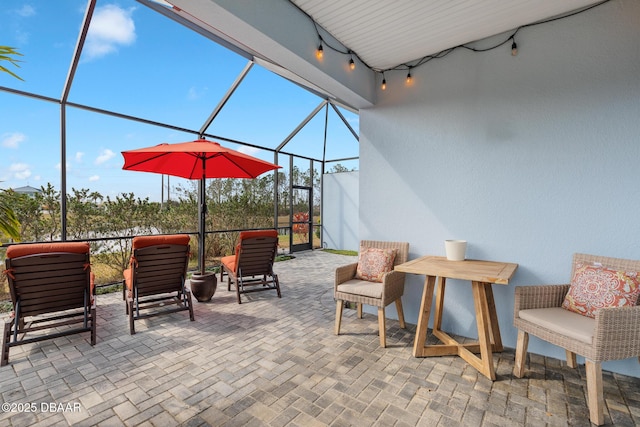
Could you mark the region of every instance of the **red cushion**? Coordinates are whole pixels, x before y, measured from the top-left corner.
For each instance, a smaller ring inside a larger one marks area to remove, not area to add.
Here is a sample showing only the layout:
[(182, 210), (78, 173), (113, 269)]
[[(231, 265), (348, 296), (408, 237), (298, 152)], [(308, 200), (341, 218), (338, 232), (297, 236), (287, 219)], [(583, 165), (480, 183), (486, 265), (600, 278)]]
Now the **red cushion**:
[(185, 234), (181, 234), (177, 235), (168, 235), (146, 236), (138, 236), (134, 237), (133, 242), (133, 249), (138, 249), (150, 246), (157, 245), (175, 244), (178, 245), (188, 245), (190, 241), (190, 236)]
[(123, 274), (126, 288), (129, 290), (132, 290), (132, 269), (130, 268), (123, 270)]
[(239, 241), (243, 240), (247, 238), (262, 237), (278, 237), (278, 235), (277, 230), (273, 229), (275, 230), (258, 230), (246, 231), (242, 231), (239, 236)]
[(95, 273), (91, 272), (90, 273), (90, 289), (91, 305), (94, 305), (95, 301), (94, 299), (95, 289)]
[(597, 310), (608, 307), (636, 306), (640, 292), (640, 273), (636, 271), (620, 271), (599, 265), (576, 264), (574, 273), (569, 290), (562, 304), (563, 308), (591, 318), (595, 318)]
[(228, 269), (234, 272), (235, 273), (236, 272), (237, 260), (237, 255), (229, 255), (231, 256), (226, 256), (221, 258), (221, 264), (222, 264)]
[(13, 245), (8, 248), (6, 254), (6, 258), (15, 258), (30, 255), (46, 253), (62, 252), (73, 253), (78, 253), (82, 254), (90, 252), (90, 247), (88, 242), (57, 242), (55, 243), (49, 243), (27, 244)]

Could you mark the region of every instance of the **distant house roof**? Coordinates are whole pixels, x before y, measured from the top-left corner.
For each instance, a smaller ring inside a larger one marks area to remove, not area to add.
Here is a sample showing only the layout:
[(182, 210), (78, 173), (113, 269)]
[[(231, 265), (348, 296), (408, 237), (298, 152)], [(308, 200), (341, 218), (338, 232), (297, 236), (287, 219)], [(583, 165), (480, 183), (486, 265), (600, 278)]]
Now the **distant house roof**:
[(41, 193), (41, 190), (27, 185), (22, 187), (14, 188), (13, 191), (19, 194), (27, 194), (31, 195), (39, 193)]

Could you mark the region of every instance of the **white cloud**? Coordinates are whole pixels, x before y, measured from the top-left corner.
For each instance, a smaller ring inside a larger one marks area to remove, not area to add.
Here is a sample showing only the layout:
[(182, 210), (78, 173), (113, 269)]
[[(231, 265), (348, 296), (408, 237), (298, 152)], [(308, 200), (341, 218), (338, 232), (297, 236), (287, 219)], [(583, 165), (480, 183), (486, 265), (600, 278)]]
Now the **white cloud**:
[(85, 154), (84, 152), (76, 152), (75, 157), (76, 162), (80, 163), (82, 160)]
[(102, 164), (106, 162), (115, 156), (115, 153), (109, 149), (104, 149), (96, 159), (94, 164), (98, 165)]
[(14, 132), (12, 133), (6, 133), (2, 135), (1, 143), (3, 147), (10, 148), (18, 148), (19, 144), (27, 140), (26, 135), (19, 132)]
[(101, 178), (98, 175), (94, 175), (90, 177), (87, 179), (91, 182), (97, 181)]
[(32, 16), (36, 14), (35, 8), (30, 5), (24, 5), (19, 9), (17, 10), (17, 14), (23, 17), (28, 17)]
[[(59, 162), (54, 166), (56, 170), (60, 171), (61, 169), (61, 163)], [(69, 164), (67, 161), (66, 165), (66, 169), (68, 172), (71, 168), (70, 162)]]
[(190, 100), (196, 100), (200, 98), (207, 92), (207, 88), (204, 88), (200, 90), (195, 87), (191, 86), (188, 91), (187, 98)]
[(134, 21), (131, 16), (134, 8), (126, 10), (114, 5), (108, 5), (96, 9), (92, 18), (84, 50), (88, 59), (95, 59), (117, 51), (118, 46), (126, 46), (132, 44), (136, 38)]
[(31, 175), (30, 165), (23, 163), (15, 163), (11, 165), (9, 169), (14, 178), (19, 179), (26, 179), (30, 177)]

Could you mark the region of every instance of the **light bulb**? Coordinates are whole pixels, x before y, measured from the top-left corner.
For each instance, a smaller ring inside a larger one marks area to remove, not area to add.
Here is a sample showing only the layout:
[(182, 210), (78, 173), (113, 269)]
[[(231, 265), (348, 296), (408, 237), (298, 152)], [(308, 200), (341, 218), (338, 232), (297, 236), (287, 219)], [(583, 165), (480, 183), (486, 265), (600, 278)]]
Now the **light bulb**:
[(387, 84), (386, 85), (386, 80), (384, 77), (381, 84), (381, 90), (386, 90)]
[(514, 40), (511, 47), (511, 52), (512, 56), (516, 56), (518, 52), (517, 44), (516, 44), (515, 40)]
[(411, 84), (413, 79), (412, 78), (411, 72), (409, 71), (406, 78), (406, 82), (407, 84)]
[(323, 48), (322, 43), (321, 41), (316, 51), (316, 56), (319, 60), (323, 58)]
[(351, 57), (349, 61), (349, 68), (352, 70), (356, 69), (355, 68), (355, 63), (352, 57)]

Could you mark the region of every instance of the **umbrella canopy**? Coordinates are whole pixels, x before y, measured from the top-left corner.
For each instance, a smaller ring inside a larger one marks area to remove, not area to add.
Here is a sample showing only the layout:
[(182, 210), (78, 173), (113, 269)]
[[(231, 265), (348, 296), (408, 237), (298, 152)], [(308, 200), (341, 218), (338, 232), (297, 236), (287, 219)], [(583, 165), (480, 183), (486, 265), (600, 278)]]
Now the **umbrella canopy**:
[(263, 173), (281, 167), (274, 164), (222, 146), (219, 143), (202, 139), (195, 141), (171, 144), (165, 143), (146, 148), (135, 149), (122, 152), (125, 162), (123, 169), (137, 171), (150, 172), (200, 180), (199, 193), (199, 254), (200, 274), (205, 275), (204, 254), (204, 245), (206, 206), (205, 200), (206, 186), (206, 178), (255, 178)]
[(123, 169), (165, 174), (190, 179), (217, 178), (255, 178), (263, 173), (281, 167), (271, 163), (222, 146), (216, 142), (200, 139), (195, 141), (171, 144), (165, 143), (150, 147), (126, 151), (122, 152), (125, 162)]

